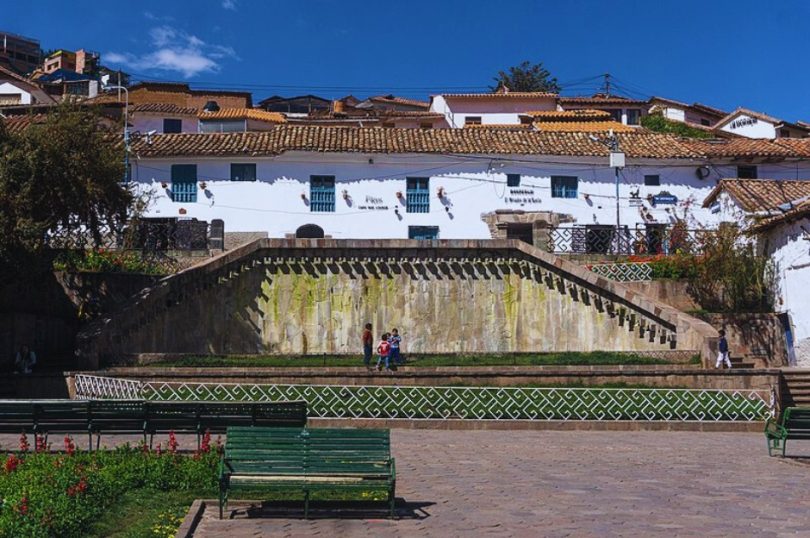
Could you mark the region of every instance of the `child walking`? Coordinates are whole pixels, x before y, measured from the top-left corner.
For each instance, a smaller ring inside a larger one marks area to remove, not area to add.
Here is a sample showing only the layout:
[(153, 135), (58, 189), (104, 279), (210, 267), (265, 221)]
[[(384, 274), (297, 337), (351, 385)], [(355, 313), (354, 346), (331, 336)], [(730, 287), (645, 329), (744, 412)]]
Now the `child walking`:
[(390, 372), (389, 357), (391, 347), (388, 341), (389, 335), (388, 333), (384, 333), (381, 337), (381, 341), (377, 347), (377, 351), (379, 355), (376, 366), (378, 371), (382, 370), (381, 369), (381, 364), (384, 360), (386, 371)]
[(394, 365), (398, 365), (402, 364), (400, 354), (401, 337), (399, 336), (397, 328), (393, 328), (391, 334), (388, 339), (390, 346), (390, 360)]
[(727, 340), (725, 334), (726, 334), (724, 330), (719, 331), (720, 338), (718, 344), (718, 355), (715, 368), (720, 368), (725, 361), (725, 364), (729, 370), (732, 366), (729, 355), (729, 349)]

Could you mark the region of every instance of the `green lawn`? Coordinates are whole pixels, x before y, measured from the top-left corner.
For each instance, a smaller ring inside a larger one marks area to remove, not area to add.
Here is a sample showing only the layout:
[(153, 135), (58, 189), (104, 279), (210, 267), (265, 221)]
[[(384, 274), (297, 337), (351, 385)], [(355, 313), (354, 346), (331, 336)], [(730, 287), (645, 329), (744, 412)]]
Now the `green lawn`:
[(100, 517), (86, 529), (86, 536), (94, 538), (119, 538), (164, 537), (173, 536), (194, 499), (212, 497), (212, 491), (163, 491), (143, 488), (127, 492)]
[[(498, 366), (511, 365), (524, 366), (547, 365), (648, 365), (671, 364), (673, 362), (657, 358), (646, 357), (641, 353), (637, 355), (611, 352), (565, 352), (541, 354), (490, 354), (472, 355), (454, 354), (420, 355), (406, 354), (408, 367), (467, 366)], [(262, 356), (258, 356), (210, 356), (188, 357), (163, 361), (151, 365), (159, 367), (352, 367), (363, 367), (362, 356)]]

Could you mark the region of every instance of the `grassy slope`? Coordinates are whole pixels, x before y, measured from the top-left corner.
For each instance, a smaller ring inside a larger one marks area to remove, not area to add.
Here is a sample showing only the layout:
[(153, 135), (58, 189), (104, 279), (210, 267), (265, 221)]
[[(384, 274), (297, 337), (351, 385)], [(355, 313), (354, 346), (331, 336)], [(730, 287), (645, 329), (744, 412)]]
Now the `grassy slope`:
[[(491, 366), (514, 365), (522, 366), (537, 365), (590, 365), (671, 364), (671, 361), (636, 355), (607, 352), (567, 352), (563, 353), (533, 354), (473, 355), (407, 355), (407, 366), (412, 367), (460, 366)], [(187, 357), (159, 362), (152, 365), (159, 367), (349, 367), (358, 367), (363, 365), (361, 357), (331, 356), (223, 356)]]

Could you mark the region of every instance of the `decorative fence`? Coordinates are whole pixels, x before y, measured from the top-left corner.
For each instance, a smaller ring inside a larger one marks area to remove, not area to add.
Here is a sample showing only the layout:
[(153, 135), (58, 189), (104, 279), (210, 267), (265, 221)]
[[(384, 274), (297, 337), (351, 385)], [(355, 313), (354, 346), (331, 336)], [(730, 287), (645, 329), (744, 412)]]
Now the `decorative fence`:
[(172, 250), (205, 250), (209, 248), (209, 222), (194, 219), (182, 220), (174, 218), (146, 219), (134, 220), (122, 224), (108, 225), (93, 235), (87, 230), (62, 228), (51, 231), (46, 238), (50, 248), (71, 249), (101, 248), (140, 251), (147, 253), (157, 253)]
[(682, 227), (659, 225), (633, 229), (608, 225), (578, 225), (573, 226), (559, 226), (548, 231), (548, 251), (557, 254), (594, 254), (617, 255), (668, 255), (680, 252), (696, 254), (700, 252), (700, 246), (705, 239), (704, 234), (712, 233), (704, 230), (689, 230)]
[(303, 400), (307, 402), (310, 417), (413, 419), (612, 421), (624, 420), (645, 421), (748, 422), (763, 420), (770, 416), (773, 399), (769, 404), (759, 391), (747, 390), (560, 388), (445, 387), (391, 386), (238, 384), (187, 382), (142, 382), (80, 374), (76, 376), (76, 398), (143, 399), (165, 401), (282, 401)]
[(605, 263), (595, 264), (588, 266), (591, 271), (612, 280), (622, 282), (648, 281), (652, 279), (653, 269), (649, 263), (645, 262), (639, 262), (635, 263)]

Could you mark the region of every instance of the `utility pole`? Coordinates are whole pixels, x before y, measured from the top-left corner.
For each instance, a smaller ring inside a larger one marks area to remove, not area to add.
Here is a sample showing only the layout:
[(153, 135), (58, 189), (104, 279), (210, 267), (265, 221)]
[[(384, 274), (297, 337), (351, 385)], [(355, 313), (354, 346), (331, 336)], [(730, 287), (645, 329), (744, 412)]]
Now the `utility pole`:
[(604, 79), (604, 83), (603, 92), (606, 96), (610, 96), (610, 77), (611, 77), (610, 73), (606, 73), (603, 75)]

